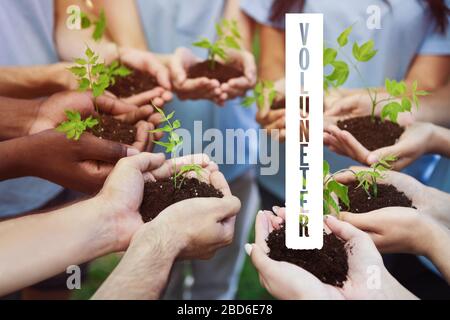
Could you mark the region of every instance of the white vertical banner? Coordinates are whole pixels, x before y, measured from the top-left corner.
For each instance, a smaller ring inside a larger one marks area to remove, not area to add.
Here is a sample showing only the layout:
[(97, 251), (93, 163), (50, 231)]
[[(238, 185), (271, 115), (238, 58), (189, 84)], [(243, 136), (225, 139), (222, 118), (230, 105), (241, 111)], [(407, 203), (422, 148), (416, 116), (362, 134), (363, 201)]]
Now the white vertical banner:
[(323, 244), (323, 116), (323, 14), (286, 14), (286, 21), (286, 164), (286, 247), (293, 249), (321, 249)]

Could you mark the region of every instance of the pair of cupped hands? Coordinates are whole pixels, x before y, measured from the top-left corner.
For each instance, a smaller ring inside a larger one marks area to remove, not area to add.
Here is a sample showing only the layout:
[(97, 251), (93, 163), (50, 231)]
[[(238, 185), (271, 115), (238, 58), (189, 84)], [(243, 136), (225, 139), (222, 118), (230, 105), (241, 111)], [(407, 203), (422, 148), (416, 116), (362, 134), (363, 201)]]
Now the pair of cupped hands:
[[(363, 214), (356, 214), (341, 212), (339, 217), (329, 216), (325, 218), (325, 229), (345, 241), (349, 265), (348, 278), (341, 289), (324, 283), (307, 271), (290, 263), (275, 261), (268, 257), (269, 248), (267, 247), (266, 240), (270, 232), (281, 227), (285, 220), (285, 208), (274, 207), (273, 212), (263, 211), (258, 213), (255, 228), (255, 243), (246, 245), (246, 250), (259, 273), (261, 283), (273, 295), (282, 299), (405, 299), (415, 297), (401, 286), (389, 273), (384, 266), (380, 253), (409, 253), (426, 256), (432, 260), (443, 253), (438, 252), (450, 237), (450, 222), (448, 208), (449, 195), (435, 189), (425, 186), (410, 176), (389, 170), (379, 182), (393, 185), (411, 199), (414, 208), (389, 207)], [(336, 180), (342, 183), (351, 183), (354, 179), (354, 174), (350, 171), (336, 175)], [(353, 173), (365, 169), (361, 167), (351, 167)], [(372, 279), (378, 279), (380, 285), (373, 287)]]

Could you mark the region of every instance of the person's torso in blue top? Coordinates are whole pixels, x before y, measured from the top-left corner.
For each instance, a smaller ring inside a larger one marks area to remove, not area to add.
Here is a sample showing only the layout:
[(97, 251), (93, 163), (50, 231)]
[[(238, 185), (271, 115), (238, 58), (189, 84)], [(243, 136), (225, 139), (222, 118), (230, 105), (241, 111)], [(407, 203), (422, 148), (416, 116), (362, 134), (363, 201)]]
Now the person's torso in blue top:
[[(7, 66), (46, 64), (58, 62), (58, 56), (55, 49), (53, 39), (54, 15), (54, 7), (53, 0), (5, 0), (0, 2), (0, 41), (2, 48), (0, 52), (0, 65)], [(28, 177), (0, 182), (0, 217), (12, 216), (39, 208), (57, 195), (62, 191), (61, 187), (49, 182), (40, 179)]]
[[(192, 43), (203, 37), (215, 39), (215, 23), (219, 22), (222, 17), (225, 2), (221, 0), (193, 0), (189, 1), (181, 0), (138, 0), (138, 5), (142, 23), (151, 52), (160, 53), (171, 53), (177, 48), (181, 46), (187, 47), (193, 50), (194, 54), (202, 58), (207, 58), (207, 51), (201, 48), (193, 47)], [(258, 128), (255, 118), (256, 108), (247, 109), (242, 107), (240, 99), (229, 101), (221, 108), (208, 100), (182, 101), (175, 99), (163, 108), (169, 112), (175, 110), (177, 119), (181, 119), (182, 127), (194, 134), (194, 121), (201, 121), (203, 132), (208, 129), (215, 128), (219, 129), (225, 137), (225, 129), (236, 129), (241, 128), (245, 130)], [(250, 164), (228, 165), (220, 165), (220, 169), (230, 182), (251, 168)], [(201, 152), (208, 143), (198, 143), (194, 146), (192, 141), (192, 152)], [(234, 150), (224, 142), (223, 149), (224, 157), (232, 152), (236, 153), (236, 147)], [(257, 145), (248, 145), (244, 150), (246, 154), (256, 151)]]
[[(425, 6), (425, 1), (415, 1), (393, 0), (388, 1), (374, 0), (350, 0), (346, 1), (324, 0), (307, 0), (303, 13), (324, 13), (324, 40), (333, 43), (344, 29), (353, 24), (355, 24), (350, 39), (360, 44), (370, 39), (374, 39), (378, 53), (371, 61), (358, 66), (365, 80), (363, 85), (356, 72), (350, 72), (350, 76), (345, 85), (348, 88), (358, 88), (364, 85), (373, 86), (383, 86), (386, 77), (399, 80), (403, 80), (412, 61), (416, 54), (450, 55), (450, 31), (445, 35), (438, 34), (435, 30), (435, 26), (430, 17), (430, 13)], [(273, 0), (241, 0), (241, 9), (247, 14), (261, 24), (269, 25), (279, 28), (284, 28), (284, 22), (274, 24), (268, 20)], [(285, 169), (284, 165), (285, 147), (281, 145), (280, 173), (275, 176), (260, 176), (260, 182), (263, 186), (274, 194), (283, 199), (285, 195)], [(381, 10), (381, 29), (370, 29), (366, 27), (367, 8), (372, 5), (377, 5)], [(326, 149), (324, 157), (330, 159), (333, 171), (346, 167), (354, 163), (348, 158), (340, 157), (330, 152)], [(351, 45), (345, 48), (347, 54), (351, 54)]]

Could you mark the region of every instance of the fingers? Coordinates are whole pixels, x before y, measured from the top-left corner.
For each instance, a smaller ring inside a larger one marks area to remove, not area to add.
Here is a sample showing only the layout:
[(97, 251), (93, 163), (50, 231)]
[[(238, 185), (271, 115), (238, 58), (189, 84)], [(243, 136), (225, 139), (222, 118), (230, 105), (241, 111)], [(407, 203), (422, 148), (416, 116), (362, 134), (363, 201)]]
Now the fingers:
[(152, 172), (153, 176), (157, 179), (164, 179), (169, 177), (173, 175), (174, 171), (179, 171), (182, 167), (186, 165), (195, 164), (199, 165), (203, 168), (206, 168), (211, 162), (208, 156), (204, 154), (197, 154), (172, 159), (166, 160), (162, 165)]
[[(326, 132), (332, 135), (337, 141), (339, 145), (333, 145), (334, 148), (339, 150), (348, 156), (362, 163), (366, 163), (368, 156), (370, 152), (358, 141), (347, 131), (339, 129), (336, 125), (330, 125), (326, 128)], [(334, 142), (334, 140), (328, 140), (329, 143)]]
[(279, 270), (279, 262), (273, 260), (269, 258), (262, 248), (258, 244), (249, 245), (251, 246), (246, 245), (246, 250), (248, 251), (253, 264), (260, 274), (264, 280), (269, 279), (273, 279), (277, 277)]
[(222, 193), (225, 197), (233, 195), (232, 194), (229, 186), (224, 176), (220, 171), (212, 172), (209, 178), (211, 185), (216, 189), (222, 192)]
[(375, 232), (375, 234), (378, 230), (377, 225), (377, 212), (378, 210), (368, 213), (359, 214), (355, 214), (347, 212), (342, 212), (341, 211), (340, 216), (342, 220), (351, 224), (357, 228), (364, 231), (369, 232)]
[(261, 211), (257, 214), (256, 218), (255, 227), (255, 243), (264, 250), (265, 254), (269, 252), (269, 249), (267, 245), (266, 240), (270, 232), (269, 225), (270, 227), (270, 221), (267, 216), (267, 215)]
[(169, 64), (170, 66), (171, 74), (172, 82), (173, 80), (175, 86), (178, 87), (187, 79), (187, 75), (185, 69), (186, 65), (185, 64), (185, 60), (183, 57), (191, 54), (189, 50), (185, 48), (178, 48), (175, 52)]
[(132, 105), (139, 106), (145, 105), (156, 99), (161, 97), (165, 92), (164, 88), (158, 87), (154, 88), (154, 89), (147, 91), (131, 96), (132, 97), (122, 99), (124, 102)]
[(217, 206), (217, 210), (213, 210), (215, 213), (215, 218), (217, 222), (222, 222), (228, 226), (225, 227), (230, 228), (229, 231), (234, 231), (235, 218), (241, 207), (241, 202), (237, 197), (229, 195), (222, 198), (213, 199)]
[(165, 155), (161, 153), (156, 154), (143, 152), (133, 156), (126, 158), (122, 159), (119, 163), (117, 167), (121, 167), (121, 168), (125, 167), (132, 168), (136, 169), (142, 172), (153, 170), (163, 165), (165, 161)]
[(342, 239), (347, 242), (353, 238), (358, 237), (365, 234), (349, 223), (338, 220), (336, 217), (330, 215), (325, 218), (325, 224), (328, 226), (332, 233), (333, 233), (338, 237)]
[(171, 88), (170, 73), (168, 69), (154, 56), (152, 55), (150, 60), (150, 55), (148, 61), (147, 59), (146, 69), (150, 74), (154, 75), (157, 80), (158, 84), (159, 84), (165, 89), (170, 90)]
[(149, 131), (154, 129), (153, 125), (152, 124), (145, 121), (139, 121), (136, 125), (136, 134), (135, 141), (132, 146), (141, 152), (147, 150), (149, 145), (151, 135)]
[(121, 115), (120, 116), (116, 116), (116, 119), (118, 119), (126, 123), (130, 124), (134, 124), (141, 120), (147, 120), (154, 112), (154, 108), (148, 105), (139, 108), (135, 108), (134, 110)]
[(80, 156), (80, 160), (95, 160), (104, 162), (114, 164), (122, 158), (133, 155), (137, 154), (139, 151), (135, 149), (131, 148), (119, 143), (108, 140), (100, 139), (90, 134), (83, 134), (78, 142), (79, 146)]

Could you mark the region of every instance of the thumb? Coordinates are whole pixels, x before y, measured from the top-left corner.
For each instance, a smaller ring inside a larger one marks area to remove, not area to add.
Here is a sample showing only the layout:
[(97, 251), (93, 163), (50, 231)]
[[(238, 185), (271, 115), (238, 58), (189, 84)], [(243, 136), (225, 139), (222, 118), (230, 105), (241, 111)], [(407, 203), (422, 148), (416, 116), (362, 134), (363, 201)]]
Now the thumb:
[(264, 279), (268, 279), (273, 278), (276, 274), (276, 262), (268, 257), (266, 253), (256, 244), (250, 245), (248, 244), (244, 247), (250, 257), (253, 264), (258, 271)]
[(241, 207), (241, 203), (239, 199), (237, 197), (233, 196), (225, 196), (225, 197), (218, 199), (220, 207), (216, 216), (216, 220), (219, 221), (223, 221), (236, 216), (236, 215), (239, 211)]
[(341, 221), (336, 218), (336, 217), (330, 215), (326, 217), (325, 224), (329, 227), (330, 231), (340, 238), (347, 242), (351, 239), (360, 236), (365, 233), (364, 232), (359, 230), (348, 222)]
[(400, 140), (397, 144), (390, 146), (378, 149), (369, 153), (366, 160), (367, 164), (371, 165), (378, 162), (381, 159), (387, 156), (396, 156), (397, 158), (401, 158), (403, 154), (403, 148), (402, 143)]
[(123, 144), (104, 139), (100, 139), (91, 134), (83, 134), (79, 140), (81, 153), (80, 160), (95, 160), (104, 162), (114, 164), (120, 159), (125, 157), (134, 155), (139, 153), (139, 151), (133, 148), (130, 148)]
[(377, 224), (376, 223), (375, 219), (373, 219), (377, 216), (372, 213), (355, 214), (347, 212), (341, 212), (340, 214), (340, 218), (344, 221), (349, 223), (355, 227), (361, 230), (368, 232), (374, 232)]

